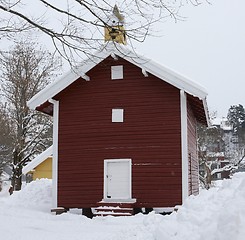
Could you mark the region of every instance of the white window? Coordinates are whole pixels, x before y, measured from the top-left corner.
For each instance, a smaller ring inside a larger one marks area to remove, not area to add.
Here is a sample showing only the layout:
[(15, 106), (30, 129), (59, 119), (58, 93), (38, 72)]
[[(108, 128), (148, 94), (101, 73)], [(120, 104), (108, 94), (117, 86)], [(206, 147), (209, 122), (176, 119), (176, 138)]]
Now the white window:
[(111, 79), (123, 79), (123, 66), (121, 65), (117, 66), (111, 66)]
[(124, 113), (124, 109), (112, 109), (112, 122), (123, 122), (124, 120), (124, 115), (123, 117)]

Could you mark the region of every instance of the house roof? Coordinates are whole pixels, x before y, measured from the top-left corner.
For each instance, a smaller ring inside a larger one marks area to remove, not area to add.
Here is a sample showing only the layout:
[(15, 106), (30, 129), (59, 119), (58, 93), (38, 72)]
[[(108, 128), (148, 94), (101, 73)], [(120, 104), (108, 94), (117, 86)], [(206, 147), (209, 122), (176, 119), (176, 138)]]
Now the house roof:
[(35, 158), (29, 163), (24, 167), (23, 166), (22, 173), (25, 174), (26, 174), (32, 170), (43, 162), (49, 157), (52, 156), (53, 150), (53, 146), (51, 146), (48, 148), (43, 152)]
[(48, 101), (79, 78), (82, 78), (86, 80), (90, 80), (86, 73), (98, 64), (109, 56), (111, 56), (114, 58), (120, 57), (137, 66), (142, 69), (143, 74), (147, 73), (147, 72), (176, 87), (177, 88), (184, 91), (192, 96), (196, 97), (201, 100), (205, 110), (205, 115), (207, 112), (207, 107), (206, 100), (207, 92), (203, 87), (168, 68), (159, 64), (156, 62), (143, 56), (142, 56), (131, 50), (126, 46), (112, 42), (107, 42), (100, 50), (96, 52), (89, 58), (85, 60), (76, 68), (71, 70), (65, 74), (59, 79), (55, 81), (50, 84), (45, 88), (28, 101), (28, 106), (33, 109), (47, 109), (45, 113), (51, 112), (50, 105), (51, 105)]

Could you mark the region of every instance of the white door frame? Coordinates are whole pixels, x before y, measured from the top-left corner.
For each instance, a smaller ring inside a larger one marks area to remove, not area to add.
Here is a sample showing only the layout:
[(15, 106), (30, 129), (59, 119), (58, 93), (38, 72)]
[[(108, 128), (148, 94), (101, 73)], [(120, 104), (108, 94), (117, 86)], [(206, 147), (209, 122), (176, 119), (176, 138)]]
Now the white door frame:
[(107, 190), (108, 185), (107, 182), (107, 178), (106, 176), (108, 172), (108, 163), (116, 162), (114, 163), (121, 162), (128, 162), (129, 166), (129, 187), (128, 185), (129, 191), (129, 199), (132, 199), (132, 160), (130, 159), (105, 159), (104, 162), (104, 187), (103, 196), (103, 200), (107, 200), (112, 201), (116, 199), (107, 198)]

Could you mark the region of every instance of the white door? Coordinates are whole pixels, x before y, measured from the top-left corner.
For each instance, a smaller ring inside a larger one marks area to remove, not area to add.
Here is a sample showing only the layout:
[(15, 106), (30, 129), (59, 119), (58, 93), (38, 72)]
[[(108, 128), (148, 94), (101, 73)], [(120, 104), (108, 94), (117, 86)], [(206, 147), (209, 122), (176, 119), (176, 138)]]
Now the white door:
[(131, 197), (131, 159), (120, 159), (114, 160), (105, 160), (104, 177), (104, 198), (107, 199), (130, 199)]

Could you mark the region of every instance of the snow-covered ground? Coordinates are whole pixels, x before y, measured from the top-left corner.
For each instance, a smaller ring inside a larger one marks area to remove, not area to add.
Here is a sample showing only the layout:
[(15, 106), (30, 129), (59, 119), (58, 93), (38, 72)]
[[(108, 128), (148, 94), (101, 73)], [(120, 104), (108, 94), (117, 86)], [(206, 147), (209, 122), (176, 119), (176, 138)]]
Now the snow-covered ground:
[(131, 217), (97, 217), (91, 220), (81, 215), (67, 213), (56, 216), (50, 214), (51, 200), (51, 181), (43, 179), (33, 182), (29, 184), (19, 192), (17, 192), (10, 196), (5, 192), (0, 192), (0, 239), (3, 240), (44, 240), (79, 240), (105, 240), (190, 240), (245, 240), (245, 173), (238, 173), (230, 180), (224, 180), (208, 191), (204, 190), (196, 197), (191, 196), (179, 210), (179, 211), (168, 216), (164, 216), (153, 213), (146, 215), (138, 214)]

